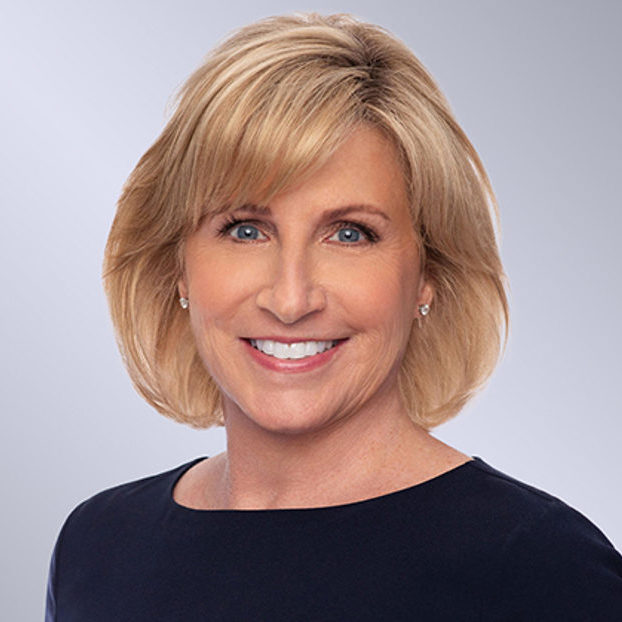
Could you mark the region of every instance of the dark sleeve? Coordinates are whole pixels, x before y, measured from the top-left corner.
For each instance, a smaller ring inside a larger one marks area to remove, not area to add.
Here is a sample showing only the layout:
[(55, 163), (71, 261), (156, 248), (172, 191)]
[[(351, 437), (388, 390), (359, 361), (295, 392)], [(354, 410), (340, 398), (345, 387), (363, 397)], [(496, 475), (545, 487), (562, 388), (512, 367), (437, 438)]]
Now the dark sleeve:
[(557, 500), (546, 508), (540, 516), (508, 535), (506, 550), (492, 583), (490, 606), (484, 608), (484, 619), (523, 620), (533, 622), (547, 620), (617, 622), (622, 621), (622, 558), (605, 536), (586, 517)]
[(61, 550), (63, 550), (63, 544), (67, 530), (72, 518), (80, 509), (84, 504), (83, 502), (71, 512), (65, 521), (61, 528), (52, 553), (48, 576), (46, 595), (45, 617), (43, 622), (57, 622), (59, 619), (58, 607), (59, 599), (59, 581), (61, 577), (59, 566), (60, 562)]
[(59, 545), (59, 541), (58, 540), (53, 550), (48, 577), (46, 598), (45, 617), (44, 622), (56, 622), (57, 619), (56, 614), (56, 575), (57, 553)]

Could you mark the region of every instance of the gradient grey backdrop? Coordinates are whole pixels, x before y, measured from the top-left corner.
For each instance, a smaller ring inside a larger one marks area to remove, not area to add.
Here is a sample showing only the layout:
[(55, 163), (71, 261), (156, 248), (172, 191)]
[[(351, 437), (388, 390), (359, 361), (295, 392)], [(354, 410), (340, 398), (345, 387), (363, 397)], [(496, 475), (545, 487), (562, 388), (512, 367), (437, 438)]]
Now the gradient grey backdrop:
[(2, 469), (4, 485), (1, 524), (2, 616), (12, 621), (41, 619), (49, 553), (64, 518), (76, 503), (105, 487), (172, 467), (191, 458), (220, 451), (224, 443), (223, 430), (195, 431), (170, 422), (150, 410), (132, 390), (115, 347), (100, 282), (102, 251), (120, 188), (136, 161), (162, 129), (171, 95), (217, 40), (232, 29), (262, 16), (298, 10), (350, 12), (389, 28), (411, 46), (436, 77), (488, 169), (500, 202), (503, 228), (502, 252), (512, 286), (513, 327), (508, 351), (489, 388), (458, 418), (435, 432), (442, 439), (564, 499), (599, 525), (619, 549), (622, 545), (620, 369), (622, 288), (620, 278), (622, 252), (620, 83), (622, 4), (616, 1), (457, 1), (262, 2), (241, 1), (45, 2), (5, 2), (0, 9), (0, 63), (3, 87), (0, 137), (2, 291)]

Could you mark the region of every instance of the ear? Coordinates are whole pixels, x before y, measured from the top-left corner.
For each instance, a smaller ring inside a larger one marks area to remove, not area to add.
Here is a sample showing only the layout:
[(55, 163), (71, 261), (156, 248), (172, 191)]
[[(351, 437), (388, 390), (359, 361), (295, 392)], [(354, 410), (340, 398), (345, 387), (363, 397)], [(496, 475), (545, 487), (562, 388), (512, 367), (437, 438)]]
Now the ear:
[(432, 303), (434, 296), (434, 287), (428, 280), (422, 279), (421, 285), (419, 289), (419, 294), (417, 300), (414, 316), (416, 318), (422, 317), (419, 310), (420, 306), (426, 304), (432, 307)]

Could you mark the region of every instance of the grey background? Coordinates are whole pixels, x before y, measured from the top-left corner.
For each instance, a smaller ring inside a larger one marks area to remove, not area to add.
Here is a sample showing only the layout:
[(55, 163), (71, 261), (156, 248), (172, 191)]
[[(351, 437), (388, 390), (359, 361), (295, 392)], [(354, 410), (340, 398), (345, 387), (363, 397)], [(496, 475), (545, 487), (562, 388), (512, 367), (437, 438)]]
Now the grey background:
[(512, 333), (507, 353), (490, 386), (460, 417), (436, 430), (441, 439), (569, 502), (601, 527), (619, 549), (622, 545), (620, 382), (621, 228), (619, 179), (621, 170), (620, 81), (622, 2), (537, 1), (289, 2), (70, 2), (4, 2), (0, 9), (0, 66), (2, 78), (0, 165), (2, 300), (2, 469), (4, 486), (0, 528), (3, 620), (41, 619), (48, 558), (64, 517), (81, 500), (102, 488), (172, 467), (195, 456), (217, 453), (224, 445), (223, 430), (193, 431), (154, 414), (134, 393), (119, 360), (100, 283), (102, 251), (120, 188), (136, 161), (162, 129), (171, 95), (219, 39), (232, 29), (262, 16), (298, 10), (352, 13), (385, 26), (406, 41), (436, 77), (488, 169), (501, 205), (503, 232), (502, 251), (512, 289)]

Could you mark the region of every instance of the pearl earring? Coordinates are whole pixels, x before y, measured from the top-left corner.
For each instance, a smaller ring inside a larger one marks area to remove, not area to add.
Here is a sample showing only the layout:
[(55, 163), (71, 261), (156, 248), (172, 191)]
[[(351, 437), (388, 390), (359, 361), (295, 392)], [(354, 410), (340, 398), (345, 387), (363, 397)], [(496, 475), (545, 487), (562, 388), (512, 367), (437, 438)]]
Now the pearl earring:
[(184, 297), (180, 297), (179, 299), (179, 303), (182, 309), (188, 309), (189, 305), (189, 301), (188, 299)]
[(423, 304), (418, 307), (419, 312), (421, 316), (425, 316), (429, 313), (430, 309), (430, 305), (428, 304)]

